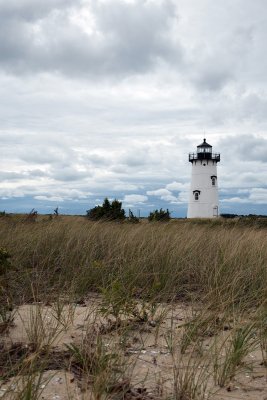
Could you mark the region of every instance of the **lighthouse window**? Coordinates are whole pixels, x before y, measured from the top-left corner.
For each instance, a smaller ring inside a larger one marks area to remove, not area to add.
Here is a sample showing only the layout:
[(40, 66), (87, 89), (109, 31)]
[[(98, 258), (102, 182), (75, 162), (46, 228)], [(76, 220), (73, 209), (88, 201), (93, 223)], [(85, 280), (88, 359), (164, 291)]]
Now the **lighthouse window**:
[(216, 184), (216, 178), (214, 177), (212, 177), (212, 186), (215, 186)]
[(212, 149), (211, 148), (203, 147), (198, 147), (198, 153), (211, 153), (212, 151)]
[(195, 200), (199, 200), (199, 193), (197, 192), (194, 193), (195, 199)]

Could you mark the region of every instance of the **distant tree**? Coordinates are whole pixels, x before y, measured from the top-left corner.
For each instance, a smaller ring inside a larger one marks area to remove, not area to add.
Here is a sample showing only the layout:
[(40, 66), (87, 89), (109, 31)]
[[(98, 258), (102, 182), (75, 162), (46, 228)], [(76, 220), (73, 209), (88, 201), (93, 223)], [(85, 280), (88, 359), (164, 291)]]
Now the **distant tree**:
[(131, 210), (129, 208), (129, 216), (128, 221), (132, 223), (139, 223), (139, 218), (135, 216)]
[(126, 210), (122, 209), (122, 203), (115, 199), (111, 204), (110, 217), (113, 219), (125, 219), (125, 211)]
[(38, 211), (33, 208), (30, 212), (26, 217), (26, 221), (33, 222), (35, 222), (38, 214)]
[(170, 220), (170, 213), (168, 209), (166, 211), (161, 208), (159, 209), (161, 210), (155, 210), (149, 214), (148, 219), (149, 222), (160, 221), (165, 222)]
[(99, 205), (91, 209), (86, 211), (87, 215), (88, 218), (92, 220), (124, 220), (125, 218), (125, 212), (123, 208), (122, 210), (122, 203), (117, 200), (116, 199), (111, 202), (106, 197), (103, 202), (102, 206)]
[(238, 217), (240, 215), (228, 213), (224, 213), (219, 215), (224, 218), (229, 218), (230, 219)]

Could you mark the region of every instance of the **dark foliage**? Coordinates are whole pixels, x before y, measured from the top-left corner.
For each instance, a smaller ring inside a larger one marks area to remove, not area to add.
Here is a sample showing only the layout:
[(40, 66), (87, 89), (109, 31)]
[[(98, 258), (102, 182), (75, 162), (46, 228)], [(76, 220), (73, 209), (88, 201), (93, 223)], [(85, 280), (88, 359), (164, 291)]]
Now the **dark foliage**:
[(166, 211), (161, 208), (162, 209), (158, 210), (157, 209), (149, 214), (148, 221), (152, 222), (157, 221), (161, 221), (165, 222), (170, 220), (170, 213), (168, 209)]
[(220, 214), (221, 217), (226, 218), (231, 218), (229, 219), (234, 218), (239, 216), (236, 214), (226, 213)]
[(88, 218), (92, 220), (124, 220), (125, 218), (125, 212), (123, 208), (122, 210), (122, 203), (117, 200), (116, 199), (111, 202), (106, 197), (103, 202), (102, 206), (97, 206), (91, 209), (86, 211), (87, 215)]

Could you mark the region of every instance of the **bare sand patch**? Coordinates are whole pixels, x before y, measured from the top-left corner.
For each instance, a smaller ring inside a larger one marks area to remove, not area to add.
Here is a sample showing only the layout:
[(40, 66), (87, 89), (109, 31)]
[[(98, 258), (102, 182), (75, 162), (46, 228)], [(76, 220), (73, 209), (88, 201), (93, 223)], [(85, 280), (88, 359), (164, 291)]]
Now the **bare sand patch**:
[(8, 399), (24, 398), (19, 396), (27, 390), (38, 388), (38, 397), (31, 397), (47, 400), (119, 398), (157, 399), (161, 398), (196, 399), (208, 398), (221, 400), (232, 399), (267, 400), (266, 364), (264, 366), (262, 350), (259, 342), (248, 351), (236, 367), (233, 376), (230, 374), (222, 388), (217, 382), (214, 370), (215, 345), (217, 345), (217, 355), (221, 362), (227, 357), (226, 351), (230, 349), (227, 344), (230, 340), (234, 326), (226, 325), (218, 317), (215, 324), (212, 318), (206, 324), (201, 338), (199, 331), (195, 337), (189, 324), (194, 315), (191, 305), (181, 303), (171, 304), (158, 304), (155, 314), (143, 320), (122, 315), (118, 321), (112, 316), (104, 316), (101, 312), (101, 296), (91, 295), (83, 305), (73, 303), (65, 304), (28, 304), (21, 306), (15, 311), (13, 323), (1, 338), (0, 397)]

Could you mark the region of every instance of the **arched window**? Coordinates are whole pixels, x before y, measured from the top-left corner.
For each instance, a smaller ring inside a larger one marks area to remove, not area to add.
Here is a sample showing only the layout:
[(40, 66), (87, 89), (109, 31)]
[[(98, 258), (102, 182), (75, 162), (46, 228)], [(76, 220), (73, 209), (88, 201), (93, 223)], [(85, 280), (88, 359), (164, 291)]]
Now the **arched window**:
[(193, 192), (194, 200), (197, 200), (195, 201), (199, 200), (200, 190), (194, 190)]
[(217, 176), (214, 175), (212, 176), (211, 177), (212, 186), (216, 186), (216, 184)]

